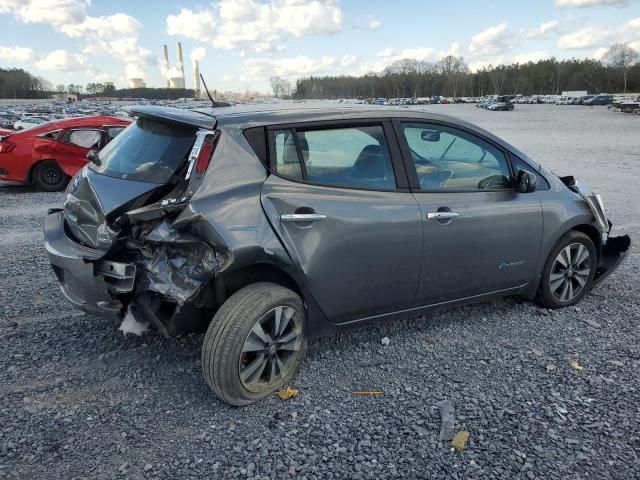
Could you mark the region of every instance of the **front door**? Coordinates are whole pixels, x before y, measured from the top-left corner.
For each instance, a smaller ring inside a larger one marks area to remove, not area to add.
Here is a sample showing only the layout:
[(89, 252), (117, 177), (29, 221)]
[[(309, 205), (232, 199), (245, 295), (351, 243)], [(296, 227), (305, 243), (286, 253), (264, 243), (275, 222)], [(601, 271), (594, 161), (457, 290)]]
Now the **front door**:
[(397, 122), (397, 128), (414, 187), (414, 194), (420, 206), (424, 237), (422, 269), (416, 300), (417, 305), (435, 304), (522, 286), (533, 279), (541, 243), (543, 223), (541, 204), (535, 193), (520, 194), (514, 191), (507, 153), (487, 140), (469, 132), (443, 125), (411, 122)]
[(422, 251), (422, 230), (419, 208), (413, 195), (405, 187), (407, 182), (396, 145), (387, 141), (391, 127), (381, 124), (345, 125), (320, 128), (290, 128), (271, 132), (271, 168), (275, 173), (268, 178), (263, 187), (262, 204), (271, 222), (293, 259), (302, 271), (311, 294), (331, 322), (340, 323), (408, 308), (412, 305), (419, 277)]

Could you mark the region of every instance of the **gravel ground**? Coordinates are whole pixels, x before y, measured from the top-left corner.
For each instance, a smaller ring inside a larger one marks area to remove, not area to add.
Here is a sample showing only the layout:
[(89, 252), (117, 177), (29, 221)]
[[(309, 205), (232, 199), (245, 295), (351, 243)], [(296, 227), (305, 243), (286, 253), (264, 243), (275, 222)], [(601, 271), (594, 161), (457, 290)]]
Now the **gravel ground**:
[[(241, 410), (224, 405), (213, 396), (202, 379), (199, 359), (202, 334), (167, 340), (152, 332), (141, 338), (122, 335), (113, 323), (77, 312), (63, 300), (42, 248), (41, 227), (46, 208), (62, 204), (62, 194), (36, 193), (32, 188), (0, 184), (0, 477), (64, 479), (95, 478), (553, 478), (573, 479), (638, 478), (640, 449), (640, 334), (639, 245), (640, 239), (640, 152), (638, 144), (639, 117), (611, 113), (605, 109), (564, 106), (517, 106), (515, 112), (488, 112), (464, 104), (430, 108), (465, 118), (501, 135), (552, 169), (572, 173), (601, 190), (616, 230), (630, 233), (635, 244), (626, 262), (609, 280), (586, 297), (578, 307), (553, 312), (510, 299), (390, 323), (312, 342), (303, 368), (294, 385), (300, 392), (296, 398), (284, 402), (275, 396)], [(452, 451), (448, 441), (439, 440), (441, 424), (438, 402), (449, 400), (455, 408), (455, 431), (470, 432), (468, 448), (462, 453)], [(383, 396), (355, 396), (352, 390), (383, 390)], [(584, 368), (580, 372), (570, 365), (575, 359)]]

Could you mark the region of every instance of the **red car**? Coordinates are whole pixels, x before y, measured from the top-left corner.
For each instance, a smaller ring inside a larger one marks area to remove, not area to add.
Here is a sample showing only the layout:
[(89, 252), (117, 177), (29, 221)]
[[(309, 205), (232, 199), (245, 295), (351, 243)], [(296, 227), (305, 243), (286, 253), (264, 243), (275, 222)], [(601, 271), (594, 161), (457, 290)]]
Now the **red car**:
[(99, 150), (130, 124), (131, 120), (107, 116), (93, 116), (72, 118), (51, 121), (30, 129), (12, 133), (7, 136), (0, 136), (0, 180), (33, 184), (44, 191), (55, 191), (63, 189), (71, 177), (87, 163), (86, 155), (91, 150)]

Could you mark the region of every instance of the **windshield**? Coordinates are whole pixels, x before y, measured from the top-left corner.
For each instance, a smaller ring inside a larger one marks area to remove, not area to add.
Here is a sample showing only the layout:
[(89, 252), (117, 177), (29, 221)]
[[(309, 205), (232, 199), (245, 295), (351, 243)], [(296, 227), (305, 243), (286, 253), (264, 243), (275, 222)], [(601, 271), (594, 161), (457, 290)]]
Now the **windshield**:
[(103, 149), (99, 153), (100, 165), (91, 164), (90, 168), (96, 172), (109, 176), (122, 179), (162, 184), (167, 183), (188, 155), (195, 141), (197, 131), (193, 128), (163, 123), (147, 119), (139, 118), (123, 131)]

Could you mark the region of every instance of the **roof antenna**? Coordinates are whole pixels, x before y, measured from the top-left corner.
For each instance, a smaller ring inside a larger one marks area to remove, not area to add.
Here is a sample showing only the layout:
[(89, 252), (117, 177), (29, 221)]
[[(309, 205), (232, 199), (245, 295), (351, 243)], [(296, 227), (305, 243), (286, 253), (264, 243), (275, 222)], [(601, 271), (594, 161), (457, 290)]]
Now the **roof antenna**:
[(203, 73), (200, 73), (200, 77), (202, 81), (204, 88), (212, 104), (212, 107), (216, 107), (215, 102), (210, 93), (208, 89), (204, 78), (202, 74)]

